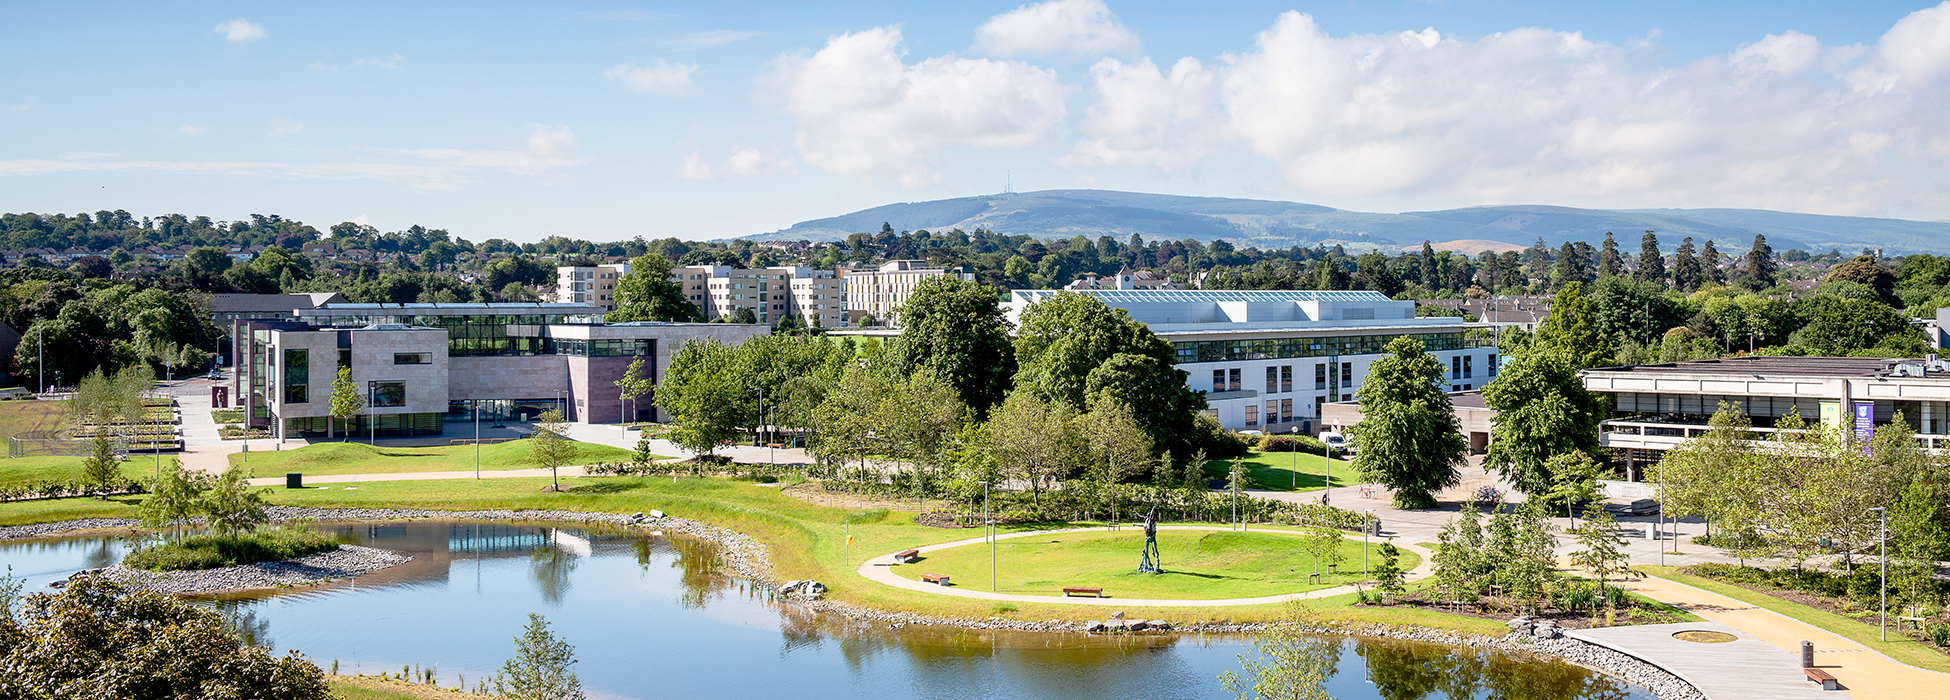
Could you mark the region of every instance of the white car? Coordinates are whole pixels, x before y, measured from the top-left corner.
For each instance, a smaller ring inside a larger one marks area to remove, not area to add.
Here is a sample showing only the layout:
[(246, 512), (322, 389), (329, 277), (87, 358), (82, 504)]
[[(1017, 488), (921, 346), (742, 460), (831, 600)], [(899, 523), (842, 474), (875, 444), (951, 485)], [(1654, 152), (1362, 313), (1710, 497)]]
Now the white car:
[(1344, 451), (1348, 444), (1344, 435), (1340, 433), (1321, 433), (1320, 440), (1330, 448), (1336, 451)]

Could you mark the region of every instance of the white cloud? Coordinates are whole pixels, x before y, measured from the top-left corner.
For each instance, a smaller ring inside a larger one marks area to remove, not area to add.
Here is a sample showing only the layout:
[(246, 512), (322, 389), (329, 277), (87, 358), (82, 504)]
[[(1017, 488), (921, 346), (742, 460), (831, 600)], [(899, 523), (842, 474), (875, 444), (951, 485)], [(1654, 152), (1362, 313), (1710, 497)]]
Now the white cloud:
[(1123, 25), (1102, 0), (1050, 0), (994, 16), (977, 30), (975, 40), (976, 49), (993, 56), (1008, 57), (1024, 56), (1033, 57), (1060, 55), (1076, 57), (1094, 57), (1114, 54), (1132, 56), (1138, 53), (1140, 42), (1138, 36)]
[(792, 165), (790, 159), (780, 159), (767, 155), (757, 148), (739, 147), (720, 165), (715, 167), (706, 161), (698, 151), (686, 156), (678, 174), (682, 179), (707, 181), (727, 177), (748, 177), (792, 172)]
[(1190, 168), (1238, 146), (1273, 162), (1292, 185), (1312, 194), (1612, 206), (1744, 206), (1838, 213), (1950, 209), (1950, 194), (1931, 184), (1950, 178), (1950, 89), (1950, 3), (1914, 13), (1899, 22), (1874, 47), (1830, 46), (1800, 32), (1784, 32), (1676, 67), (1660, 66), (1655, 37), (1622, 45), (1592, 42), (1578, 33), (1526, 28), (1465, 40), (1430, 30), (1331, 36), (1304, 13), (1284, 13), (1246, 50), (1207, 65), (1188, 58), (1163, 71), (1148, 59), (1099, 61), (1089, 72), (1090, 99), (1067, 153), (1053, 160), (1065, 167), (1142, 167), (1173, 171)]
[(213, 29), (213, 33), (222, 34), (225, 40), (234, 44), (245, 44), (252, 43), (265, 38), (267, 34), (262, 26), (243, 18), (236, 18), (219, 24)]
[(178, 161), (120, 160), (110, 154), (72, 153), (49, 159), (0, 160), (0, 176), (31, 176), (77, 172), (158, 172), (166, 174), (271, 178), (287, 180), (371, 180), (400, 183), (420, 189), (437, 190), (456, 189), (486, 173), (498, 172), (536, 176), (588, 162), (578, 151), (575, 136), (568, 127), (530, 124), (525, 148), (519, 150), (471, 149), (373, 149), (370, 159), (315, 162), (250, 161)]
[(356, 68), (367, 67), (378, 68), (388, 70), (397, 70), (399, 62), (404, 58), (399, 54), (395, 53), (388, 58), (382, 58), (360, 59), (356, 60), (352, 63), (352, 67)]
[(198, 136), (209, 131), (207, 127), (185, 124), (178, 127), (177, 132), (183, 135), (193, 137)]
[(931, 160), (942, 149), (956, 147), (1019, 147), (1044, 142), (1062, 133), (1067, 115), (1064, 88), (1055, 72), (1020, 62), (961, 58), (951, 55), (905, 64), (899, 28), (883, 27), (830, 38), (824, 48), (809, 56), (792, 53), (774, 63), (775, 91), (785, 96), (785, 110), (798, 121), (797, 145), (805, 162), (842, 175), (892, 174), (908, 187), (924, 186), (941, 180)]
[(640, 92), (651, 92), (668, 95), (676, 95), (687, 91), (692, 85), (692, 75), (700, 67), (695, 64), (669, 63), (659, 57), (652, 63), (645, 65), (623, 64), (615, 66), (604, 72), (606, 78), (620, 82), (629, 89)]
[(267, 129), (267, 135), (274, 137), (280, 137), (300, 134), (305, 131), (306, 125), (287, 118), (280, 117), (272, 119)]

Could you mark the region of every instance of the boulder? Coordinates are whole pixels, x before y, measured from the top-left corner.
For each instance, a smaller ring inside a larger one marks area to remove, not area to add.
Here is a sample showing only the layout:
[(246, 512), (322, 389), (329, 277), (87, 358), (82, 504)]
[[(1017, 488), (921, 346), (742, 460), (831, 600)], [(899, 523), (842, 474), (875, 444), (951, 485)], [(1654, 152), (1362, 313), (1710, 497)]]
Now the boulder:
[(1092, 620), (1085, 623), (1084, 627), (1086, 631), (1093, 632), (1102, 632), (1107, 630), (1107, 627), (1103, 621), (1096, 620)]
[(1147, 622), (1149, 628), (1160, 631), (1167, 631), (1171, 629), (1170, 622), (1163, 620), (1151, 620)]
[(1109, 616), (1112, 619), (1120, 620), (1126, 618), (1126, 613), (1122, 611), (1118, 611)]
[(658, 510), (650, 510), (649, 513), (650, 517), (660, 519), (666, 517), (662, 511)]
[(1141, 631), (1146, 629), (1149, 627), (1149, 623), (1144, 620), (1132, 620), (1127, 623), (1128, 630), (1134, 631)]
[(1547, 622), (1539, 624), (1532, 628), (1532, 635), (1538, 639), (1556, 639), (1562, 637), (1562, 631), (1554, 624)]
[(1506, 626), (1512, 631), (1527, 631), (1534, 625), (1534, 619), (1530, 616), (1519, 616), (1506, 622)]

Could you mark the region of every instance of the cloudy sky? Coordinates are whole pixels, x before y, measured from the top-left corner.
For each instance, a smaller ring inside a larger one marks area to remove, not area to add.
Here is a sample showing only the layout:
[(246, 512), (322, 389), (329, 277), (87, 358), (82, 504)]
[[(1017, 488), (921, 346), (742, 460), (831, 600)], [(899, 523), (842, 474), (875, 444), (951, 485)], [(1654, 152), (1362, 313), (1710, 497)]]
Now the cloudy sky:
[(1933, 220), (1950, 219), (1950, 2), (1688, 2), (1584, 3), (1461, 0), (1381, 3), (892, 2), (498, 3), (81, 3), (15, 1), (0, 5), (0, 211), (182, 213), (227, 219), (274, 212), (320, 226), (353, 219), (391, 230), (419, 222), (467, 237), (712, 238), (756, 233), (880, 204), (1019, 190), (1089, 188), (1293, 200), (1372, 212), (1515, 203), (1600, 207), (1742, 207)]

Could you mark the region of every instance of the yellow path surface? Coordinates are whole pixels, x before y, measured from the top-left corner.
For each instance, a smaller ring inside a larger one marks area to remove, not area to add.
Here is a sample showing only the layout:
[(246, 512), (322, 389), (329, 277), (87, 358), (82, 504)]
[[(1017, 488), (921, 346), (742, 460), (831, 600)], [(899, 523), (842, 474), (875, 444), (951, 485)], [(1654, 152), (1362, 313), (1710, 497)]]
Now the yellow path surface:
[(1844, 637), (1766, 609), (1682, 583), (1655, 577), (1616, 582), (1619, 587), (1684, 609), (1710, 621), (1726, 624), (1798, 656), (1802, 640), (1813, 642), (1816, 652), (1815, 665), (1836, 676), (1849, 695), (1858, 700), (1940, 700), (1950, 696), (1950, 675), (1902, 664)]

